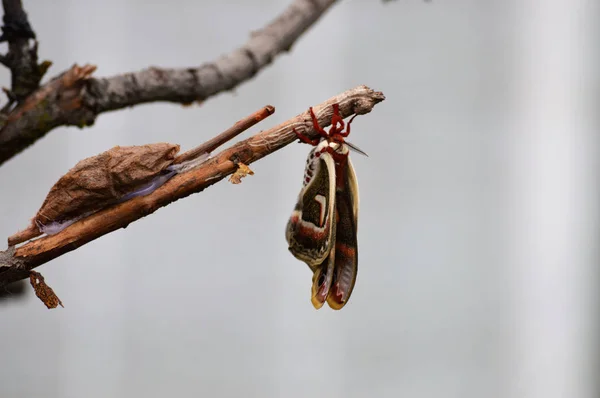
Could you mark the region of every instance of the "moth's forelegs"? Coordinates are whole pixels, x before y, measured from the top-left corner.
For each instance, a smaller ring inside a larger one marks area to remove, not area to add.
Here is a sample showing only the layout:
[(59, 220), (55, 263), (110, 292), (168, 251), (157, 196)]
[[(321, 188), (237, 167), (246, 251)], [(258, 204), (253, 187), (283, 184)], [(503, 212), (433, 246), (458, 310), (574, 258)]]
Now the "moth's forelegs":
[(309, 110), (313, 124), (314, 129), (319, 133), (322, 137), (327, 138), (329, 137), (329, 134), (320, 126), (312, 107), (310, 107)]
[(318, 145), (318, 144), (320, 140), (319, 138), (313, 139), (311, 139), (302, 133), (298, 132), (294, 126), (293, 131), (300, 140), (301, 141), (308, 144), (315, 146)]
[[(333, 114), (331, 120), (331, 127), (329, 133), (330, 137), (333, 134), (337, 134), (343, 131), (345, 126), (343, 119), (340, 114), (339, 107), (339, 105), (340, 104), (336, 103), (332, 105), (333, 109)], [(340, 125), (338, 128), (338, 124)]]

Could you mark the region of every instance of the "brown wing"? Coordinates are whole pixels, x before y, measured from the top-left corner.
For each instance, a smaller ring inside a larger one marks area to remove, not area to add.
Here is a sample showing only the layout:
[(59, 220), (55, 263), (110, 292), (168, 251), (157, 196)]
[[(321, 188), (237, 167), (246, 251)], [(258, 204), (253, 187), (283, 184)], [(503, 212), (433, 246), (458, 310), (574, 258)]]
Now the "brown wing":
[(348, 302), (355, 284), (358, 268), (358, 255), (357, 232), (358, 210), (359, 204), (358, 185), (352, 164), (348, 158), (346, 169), (338, 174), (343, 180), (336, 192), (336, 232), (333, 279), (327, 300), (328, 304), (332, 309), (339, 310)]
[(311, 150), (305, 173), (305, 184), (299, 196), (298, 201), (287, 225), (286, 234), (290, 252), (297, 258), (305, 262), (315, 272), (331, 253), (332, 244), (335, 240), (335, 221), (332, 216), (335, 212), (335, 164), (330, 154), (324, 153), (317, 157), (315, 152), (318, 148)]
[(335, 262), (335, 253), (336, 255), (335, 247), (332, 247), (329, 255), (321, 265), (316, 267), (313, 276), (313, 281), (311, 293), (311, 302), (316, 309), (320, 309), (327, 300), (328, 296), (329, 296), (332, 284)]

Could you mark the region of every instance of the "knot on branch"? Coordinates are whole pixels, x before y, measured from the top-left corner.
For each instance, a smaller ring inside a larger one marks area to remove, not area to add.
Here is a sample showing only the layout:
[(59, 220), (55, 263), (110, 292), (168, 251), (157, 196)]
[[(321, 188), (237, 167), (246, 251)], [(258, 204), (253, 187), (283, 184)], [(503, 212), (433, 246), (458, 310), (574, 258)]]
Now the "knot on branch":
[(9, 114), (7, 122), (10, 123), (26, 117), (31, 118), (37, 117), (40, 122), (50, 119), (52, 120), (59, 119), (66, 124), (76, 125), (82, 127), (92, 123), (96, 115), (92, 112), (84, 112), (83, 115), (72, 111), (81, 110), (83, 102), (82, 99), (83, 93), (86, 83), (96, 69), (96, 65), (89, 65), (79, 66), (75, 64), (67, 71), (45, 85), (28, 97), (24, 103)]
[(363, 90), (370, 95), (362, 95), (355, 97), (351, 98), (351, 106), (354, 114), (363, 115), (369, 113), (373, 109), (374, 105), (385, 100), (385, 95), (379, 91), (375, 91), (364, 85), (362, 85), (357, 87), (357, 89)]
[[(63, 75), (62, 80), (62, 89), (60, 94), (58, 97), (58, 104), (61, 109), (67, 112), (82, 108), (83, 102), (83, 92), (87, 82), (97, 67), (93, 65), (88, 64), (81, 67), (75, 64), (72, 68)], [(72, 124), (78, 125), (78, 123), (76, 122)]]

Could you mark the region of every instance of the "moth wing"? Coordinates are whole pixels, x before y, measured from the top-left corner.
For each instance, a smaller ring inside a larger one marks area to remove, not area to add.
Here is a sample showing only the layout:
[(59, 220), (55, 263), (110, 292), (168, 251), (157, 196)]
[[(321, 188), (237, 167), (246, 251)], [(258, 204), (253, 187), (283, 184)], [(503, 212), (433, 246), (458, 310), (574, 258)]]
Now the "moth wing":
[(348, 167), (347, 169), (348, 185), (350, 193), (350, 196), (352, 200), (352, 206), (353, 214), (355, 222), (355, 228), (357, 229), (358, 222), (359, 204), (360, 200), (359, 199), (359, 190), (358, 183), (355, 171), (352, 163), (349, 156), (347, 162)]
[(325, 261), (330, 254), (335, 238), (335, 189), (335, 164), (331, 155), (325, 152), (317, 156), (319, 146), (310, 152), (305, 172), (304, 186), (299, 195), (297, 203), (288, 222), (286, 230), (286, 237), (290, 252), (297, 258), (305, 262), (314, 272)]
[(335, 310), (339, 310), (345, 306), (349, 299), (353, 290), (356, 280), (358, 268), (358, 254), (357, 231), (359, 201), (358, 186), (355, 173), (349, 158), (348, 159), (346, 171), (343, 176), (344, 180), (342, 186), (336, 191), (336, 205), (337, 219), (335, 247), (331, 250), (335, 252), (333, 278), (330, 291), (327, 300), (329, 306)]
[(332, 247), (329, 255), (321, 265), (316, 267), (313, 276), (313, 281), (311, 293), (311, 301), (315, 309), (320, 309), (327, 300), (332, 286), (335, 263), (335, 247)]

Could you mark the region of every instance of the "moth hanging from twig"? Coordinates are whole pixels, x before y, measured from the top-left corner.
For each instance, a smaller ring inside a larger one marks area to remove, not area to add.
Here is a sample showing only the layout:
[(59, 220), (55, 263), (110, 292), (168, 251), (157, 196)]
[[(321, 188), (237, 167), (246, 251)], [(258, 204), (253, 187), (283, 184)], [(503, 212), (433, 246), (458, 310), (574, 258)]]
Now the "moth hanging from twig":
[(344, 307), (348, 301), (353, 290), (357, 275), (357, 260), (358, 256), (357, 229), (359, 202), (359, 193), (356, 175), (349, 157), (349, 150), (352, 149), (364, 155), (365, 153), (344, 139), (350, 134), (350, 125), (356, 114), (347, 123), (347, 128), (339, 112), (339, 104), (334, 104), (330, 130), (327, 132), (320, 126), (312, 108), (309, 109), (314, 128), (321, 137), (313, 140), (293, 129), (301, 141), (315, 146), (308, 155), (302, 188), (297, 203), (287, 224), (286, 235), (290, 252), (297, 258), (305, 262), (313, 272), (313, 280), (311, 302), (317, 310), (326, 302), (334, 311)]

